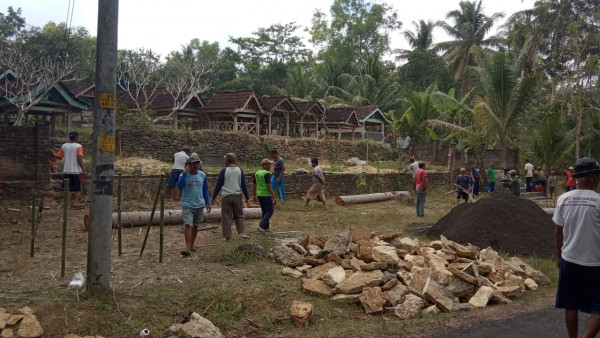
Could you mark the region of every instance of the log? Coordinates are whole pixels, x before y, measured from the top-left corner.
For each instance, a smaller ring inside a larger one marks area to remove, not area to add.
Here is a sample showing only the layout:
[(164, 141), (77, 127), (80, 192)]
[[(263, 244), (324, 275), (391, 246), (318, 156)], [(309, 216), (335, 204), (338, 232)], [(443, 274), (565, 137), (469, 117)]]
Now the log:
[[(147, 225), (150, 220), (151, 212), (147, 211), (135, 211), (131, 212), (121, 212), (121, 223), (122, 227), (128, 227), (143, 226)], [(182, 211), (180, 210), (164, 210), (164, 225), (183, 225)], [(221, 221), (221, 208), (213, 208), (209, 214), (205, 208), (203, 216), (203, 221)], [(259, 219), (263, 216), (260, 208), (244, 208), (244, 214), (246, 219)], [(113, 229), (117, 226), (118, 213), (114, 212), (112, 216)], [(159, 224), (160, 220), (155, 217), (152, 221), (153, 226)]]
[(405, 198), (409, 201), (413, 201), (412, 197), (408, 191), (393, 191), (389, 192), (377, 193), (357, 195), (343, 196), (338, 196), (335, 198), (336, 204), (340, 205), (349, 204), (357, 204), (377, 202), (385, 201), (400, 198)]
[(555, 208), (542, 208), (544, 211), (545, 212), (551, 216), (553, 216), (555, 211)]

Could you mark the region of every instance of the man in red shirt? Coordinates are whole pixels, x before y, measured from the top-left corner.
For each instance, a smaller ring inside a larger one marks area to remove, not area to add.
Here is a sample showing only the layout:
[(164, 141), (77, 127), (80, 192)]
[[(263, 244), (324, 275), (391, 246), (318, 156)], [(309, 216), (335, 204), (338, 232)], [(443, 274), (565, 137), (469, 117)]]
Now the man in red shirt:
[(421, 161), (418, 164), (419, 168), (415, 174), (415, 180), (417, 196), (416, 209), (418, 217), (424, 217), (424, 213), (425, 199), (427, 192), (427, 174), (425, 169), (425, 162)]
[(572, 190), (575, 190), (577, 185), (576, 180), (572, 175), (573, 175), (573, 169), (575, 169), (571, 166), (566, 174), (566, 183), (565, 192), (568, 192)]

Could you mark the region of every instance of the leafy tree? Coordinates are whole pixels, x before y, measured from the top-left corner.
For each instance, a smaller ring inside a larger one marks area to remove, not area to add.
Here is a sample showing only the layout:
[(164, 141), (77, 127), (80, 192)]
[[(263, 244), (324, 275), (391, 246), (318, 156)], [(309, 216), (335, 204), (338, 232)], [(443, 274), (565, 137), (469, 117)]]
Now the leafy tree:
[(411, 139), (417, 142), (426, 142), (434, 138), (431, 132), (433, 130), (424, 127), (424, 122), (438, 117), (434, 108), (434, 94), (437, 90), (437, 86), (434, 82), (423, 91), (418, 92), (414, 91), (408, 94), (402, 101), (409, 107), (405, 111), (400, 120), (395, 121), (394, 126), (398, 130), (402, 125), (404, 129), (408, 129), (411, 135)]
[(476, 65), (476, 59), (483, 56), (485, 48), (495, 46), (501, 43), (502, 38), (495, 36), (485, 38), (487, 34), (491, 29), (495, 22), (504, 17), (503, 13), (495, 13), (490, 16), (486, 16), (483, 12), (482, 0), (478, 2), (461, 1), (459, 4), (460, 9), (451, 11), (446, 15), (446, 19), (454, 21), (452, 25), (444, 21), (437, 22), (437, 25), (446, 31), (455, 40), (443, 42), (436, 44), (436, 49), (443, 52), (456, 79), (461, 81), (461, 93), (464, 94), (469, 90), (469, 81), (468, 68)]
[(312, 93), (315, 88), (316, 84), (316, 80), (313, 74), (311, 69), (304, 65), (300, 63), (296, 63), (295, 65), (291, 65), (288, 69), (287, 89), (289, 95), (296, 98), (305, 99), (312, 99)]
[(134, 50), (120, 50), (117, 55), (118, 59), (117, 78), (118, 87), (136, 103), (137, 111), (147, 107), (150, 99), (164, 82), (166, 78), (162, 71), (164, 66), (160, 59), (160, 55), (150, 49), (145, 49), (142, 48)]
[(407, 59), (411, 52), (419, 50), (420, 51), (425, 51), (429, 50), (432, 46), (433, 40), (433, 35), (434, 23), (431, 21), (424, 22), (426, 21), (420, 19), (419, 23), (413, 21), (413, 25), (415, 28), (416, 33), (408, 30), (404, 31), (403, 34), (405, 38), (413, 49), (413, 51), (409, 50), (402, 50), (402, 49), (395, 51), (400, 54), (396, 57), (398, 61), (399, 60)]
[(25, 26), (25, 19), (21, 15), (21, 8), (19, 8), (15, 11), (12, 6), (9, 6), (6, 14), (0, 12), (0, 40), (14, 40), (18, 36), (20, 32)]

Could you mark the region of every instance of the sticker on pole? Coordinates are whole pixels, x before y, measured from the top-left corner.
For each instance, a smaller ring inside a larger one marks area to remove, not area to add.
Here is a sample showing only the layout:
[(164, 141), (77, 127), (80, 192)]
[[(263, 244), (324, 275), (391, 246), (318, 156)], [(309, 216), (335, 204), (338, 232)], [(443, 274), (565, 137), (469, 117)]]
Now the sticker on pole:
[(117, 107), (117, 103), (116, 105), (117, 98), (116, 93), (112, 92), (99, 92), (99, 108), (116, 109)]
[(115, 148), (115, 136), (113, 135), (101, 134), (99, 138), (99, 143), (98, 147), (100, 151), (107, 152), (113, 152), (114, 154)]

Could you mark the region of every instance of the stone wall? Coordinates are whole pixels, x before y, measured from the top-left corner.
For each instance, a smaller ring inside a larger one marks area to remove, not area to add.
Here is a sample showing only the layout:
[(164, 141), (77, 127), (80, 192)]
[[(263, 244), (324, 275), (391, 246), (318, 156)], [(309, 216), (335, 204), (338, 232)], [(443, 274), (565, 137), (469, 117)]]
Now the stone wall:
[(48, 162), (50, 145), (49, 132), (49, 126), (47, 122), (37, 122), (35, 127), (26, 127), (0, 126), (0, 196), (3, 198), (10, 197), (15, 199), (26, 197), (34, 187), (42, 187), (48, 184), (50, 179)]
[[(427, 143), (414, 143), (411, 147), (416, 159), (439, 165), (448, 165), (448, 147), (453, 145), (446, 144), (440, 148), (438, 142), (431, 142)], [(474, 150), (470, 149), (466, 152), (454, 148), (451, 153), (451, 163), (450, 167), (452, 172), (458, 172), (461, 167), (471, 167), (477, 156)], [(486, 149), (482, 160), (482, 165), (487, 168), (490, 162), (496, 163), (496, 168), (501, 168), (501, 149)], [(519, 166), (519, 148), (508, 149), (507, 154), (506, 168), (517, 169)]]
[[(325, 172), (326, 186), (326, 196), (348, 195), (396, 190), (403, 190), (414, 191), (414, 186), (412, 175), (411, 173), (362, 174)], [(122, 176), (122, 197), (124, 201), (129, 199), (153, 201), (157, 189), (160, 175), (135, 176), (131, 175)], [(284, 177), (286, 190), (286, 194), (291, 197), (303, 197), (312, 184), (312, 178), (310, 174), (291, 174)], [(447, 173), (438, 173), (432, 172), (427, 174), (430, 187), (449, 186), (453, 181), (453, 176)], [(218, 178), (218, 174), (208, 174), (207, 177), (211, 194)], [(249, 190), (252, 194), (253, 173), (246, 173)], [(91, 191), (91, 179), (85, 179), (85, 191)], [(58, 180), (63, 179), (61, 174), (53, 174), (52, 178)], [(117, 180), (115, 176), (115, 197), (117, 190)]]
[[(173, 154), (178, 151), (184, 145), (189, 145), (201, 158), (221, 156), (228, 152), (234, 152), (237, 156), (240, 163), (258, 162), (261, 158), (270, 157), (270, 149), (277, 149), (285, 159), (293, 159), (311, 157), (326, 158), (331, 161), (342, 161), (352, 157), (358, 157), (365, 160), (367, 149), (366, 142), (355, 142), (339, 140), (291, 139), (284, 139), (235, 133), (225, 133), (206, 130), (194, 131), (177, 131), (173, 130), (155, 131), (122, 130), (117, 133), (117, 156), (122, 151), (123, 156), (151, 157), (167, 162), (171, 162)], [(369, 158), (397, 159), (397, 152), (379, 144), (369, 143)]]

